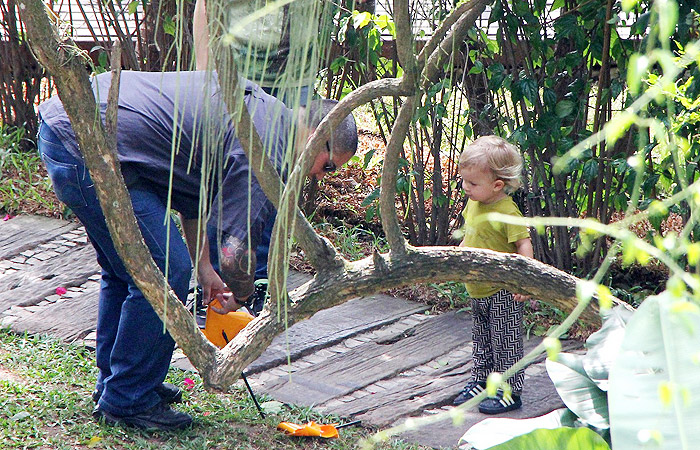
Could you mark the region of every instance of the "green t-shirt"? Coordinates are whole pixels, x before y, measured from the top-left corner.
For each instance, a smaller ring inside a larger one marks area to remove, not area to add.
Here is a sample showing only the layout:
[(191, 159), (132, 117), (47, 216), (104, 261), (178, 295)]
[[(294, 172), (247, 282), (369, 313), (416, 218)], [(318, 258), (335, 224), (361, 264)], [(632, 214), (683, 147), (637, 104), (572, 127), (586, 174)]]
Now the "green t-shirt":
[[(485, 204), (469, 199), (462, 214), (465, 220), (463, 228), (464, 237), (461, 246), (489, 249), (501, 252), (514, 253), (518, 250), (515, 244), (518, 240), (529, 238), (529, 232), (526, 226), (486, 220), (483, 216), (489, 213), (498, 213), (520, 217), (524, 217), (510, 196), (491, 204)], [(490, 296), (499, 291), (502, 287), (486, 283), (469, 282), (465, 284), (470, 296), (474, 298), (482, 298)]]

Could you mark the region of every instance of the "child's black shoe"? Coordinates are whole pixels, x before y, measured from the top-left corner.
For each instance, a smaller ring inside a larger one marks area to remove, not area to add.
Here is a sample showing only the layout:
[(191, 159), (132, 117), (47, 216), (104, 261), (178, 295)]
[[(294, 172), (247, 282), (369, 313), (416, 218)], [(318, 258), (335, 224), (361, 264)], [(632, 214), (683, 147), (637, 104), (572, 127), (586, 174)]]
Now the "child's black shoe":
[(486, 384), (485, 382), (470, 381), (464, 388), (453, 401), (453, 405), (457, 406), (462, 404), (481, 393), (481, 392), (485, 390)]
[(491, 397), (484, 400), (479, 404), (479, 410), (481, 413), (490, 415), (499, 414), (518, 409), (522, 407), (522, 402), (519, 395), (504, 395), (502, 390), (498, 390), (496, 397)]

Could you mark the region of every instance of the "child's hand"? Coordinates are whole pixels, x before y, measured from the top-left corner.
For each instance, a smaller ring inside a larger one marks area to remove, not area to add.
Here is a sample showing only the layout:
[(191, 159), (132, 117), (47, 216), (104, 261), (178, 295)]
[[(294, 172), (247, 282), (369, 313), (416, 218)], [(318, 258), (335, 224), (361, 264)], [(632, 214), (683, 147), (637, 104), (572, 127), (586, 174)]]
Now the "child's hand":
[(516, 302), (523, 302), (529, 300), (530, 300), (531, 296), (526, 294), (515, 294), (514, 293), (513, 298)]

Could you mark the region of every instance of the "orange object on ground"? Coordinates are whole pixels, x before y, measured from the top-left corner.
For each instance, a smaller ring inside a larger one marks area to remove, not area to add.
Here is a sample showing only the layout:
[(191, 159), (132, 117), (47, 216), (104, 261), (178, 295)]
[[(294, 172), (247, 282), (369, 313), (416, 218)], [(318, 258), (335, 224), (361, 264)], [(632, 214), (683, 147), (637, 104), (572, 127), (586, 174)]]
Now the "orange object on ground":
[(282, 431), (286, 434), (292, 436), (304, 436), (328, 438), (335, 438), (339, 437), (339, 433), (335, 426), (336, 424), (322, 425), (312, 421), (303, 425), (287, 422), (281, 422), (277, 427), (278, 430)]
[(235, 312), (230, 312), (224, 315), (216, 313), (211, 307), (212, 305), (221, 306), (216, 300), (208, 307), (206, 316), (205, 327), (203, 333), (213, 344), (222, 349), (227, 343), (230, 340), (251, 321), (255, 318), (252, 315), (246, 312), (239, 311)]

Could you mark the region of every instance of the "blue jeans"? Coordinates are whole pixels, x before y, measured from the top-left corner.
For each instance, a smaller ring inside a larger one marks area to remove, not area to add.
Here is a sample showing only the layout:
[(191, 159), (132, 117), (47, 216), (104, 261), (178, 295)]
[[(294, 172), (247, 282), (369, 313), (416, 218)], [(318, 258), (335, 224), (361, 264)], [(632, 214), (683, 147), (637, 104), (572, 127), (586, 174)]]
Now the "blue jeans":
[[(174, 341), (164, 329), (163, 323), (127, 272), (113, 244), (91, 179), (83, 160), (70, 154), (49, 127), (42, 122), (40, 126), (38, 148), (58, 198), (72, 210), (85, 227), (91, 243), (95, 249), (102, 273), (97, 324), (96, 360), (98, 369), (97, 389), (102, 392), (99, 402), (100, 407), (110, 413), (123, 416), (140, 413), (156, 405), (161, 400), (154, 390), (165, 380), (174, 347)], [(188, 250), (165, 205), (165, 199), (144, 185), (137, 183), (129, 188), (135, 215), (145, 241), (158, 267), (165, 273), (166, 259), (169, 265), (168, 281), (178, 297), (184, 301), (187, 296), (192, 267)], [(168, 258), (165, 251), (168, 232), (170, 237)], [(164, 222), (167, 218), (170, 222), (169, 231)]]

